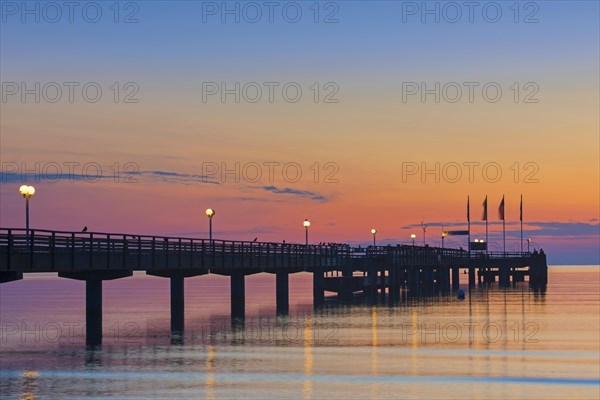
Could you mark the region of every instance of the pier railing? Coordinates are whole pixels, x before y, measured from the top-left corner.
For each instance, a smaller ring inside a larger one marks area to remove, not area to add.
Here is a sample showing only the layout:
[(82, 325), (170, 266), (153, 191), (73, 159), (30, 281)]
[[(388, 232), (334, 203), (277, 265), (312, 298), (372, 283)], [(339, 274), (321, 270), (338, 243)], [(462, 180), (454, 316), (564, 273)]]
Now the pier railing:
[(158, 236), (97, 232), (74, 232), (31, 229), (28, 237), (25, 229), (11, 228), (0, 228), (0, 271), (27, 272), (105, 270), (113, 269), (133, 270), (198, 269), (213, 270), (243, 268), (259, 270), (263, 269), (286, 268), (296, 270), (323, 269), (330, 270), (348, 267), (359, 269), (366, 263), (374, 261), (379, 264), (411, 266), (416, 265), (435, 265), (458, 266), (480, 265), (509, 260), (516, 265), (525, 265), (532, 254), (517, 252), (506, 253), (474, 251), (470, 253), (463, 249), (403, 245), (391, 246), (374, 246), (358, 249), (345, 244), (334, 244), (307, 245), (292, 243), (262, 242)]
[(30, 229), (28, 237), (24, 229), (0, 228), (0, 271), (29, 270), (42, 270), (46, 271), (84, 269), (129, 269), (136, 270), (182, 268), (214, 268), (331, 267), (345, 264), (350, 252), (350, 246), (336, 244), (318, 245), (305, 245), (289, 243), (262, 242), (156, 236), (112, 233), (55, 231), (39, 229)]
[(433, 265), (437, 264), (442, 265), (451, 265), (462, 264), (466, 266), (470, 261), (501, 260), (508, 259), (525, 259), (531, 257), (531, 252), (497, 252), (475, 251), (469, 252), (463, 249), (444, 248), (425, 246), (418, 246), (402, 245), (390, 246), (368, 246), (365, 253), (366, 257), (373, 259), (391, 257), (398, 261), (405, 264), (410, 263)]

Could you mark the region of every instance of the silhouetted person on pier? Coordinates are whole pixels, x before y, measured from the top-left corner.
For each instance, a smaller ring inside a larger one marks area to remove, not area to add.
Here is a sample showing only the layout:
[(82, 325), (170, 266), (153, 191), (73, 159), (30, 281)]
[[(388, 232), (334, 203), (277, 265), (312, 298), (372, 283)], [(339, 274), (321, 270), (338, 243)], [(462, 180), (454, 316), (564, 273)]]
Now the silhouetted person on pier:
[(87, 232), (88, 228), (89, 227), (85, 226), (84, 227), (81, 232)]

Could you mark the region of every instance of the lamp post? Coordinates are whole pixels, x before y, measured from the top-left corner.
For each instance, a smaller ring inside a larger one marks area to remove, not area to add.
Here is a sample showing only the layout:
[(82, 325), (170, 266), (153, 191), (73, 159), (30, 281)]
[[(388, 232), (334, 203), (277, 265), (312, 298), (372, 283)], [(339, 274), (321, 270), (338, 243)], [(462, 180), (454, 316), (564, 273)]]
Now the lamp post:
[(416, 236), (415, 234), (411, 234), (411, 236), (410, 236), (412, 240), (412, 245), (415, 246), (415, 240)]
[(25, 198), (26, 202), (26, 237), (27, 247), (31, 246), (30, 245), (29, 230), (29, 200), (35, 193), (35, 189), (33, 186), (23, 185), (19, 188), (19, 193)]
[(373, 246), (376, 246), (376, 237), (377, 231), (374, 227), (372, 230), (371, 228), (371, 232), (373, 236)]
[(207, 208), (205, 212), (209, 219), (209, 239), (212, 243), (212, 219), (215, 214), (215, 210), (211, 208)]
[(310, 222), (308, 219), (306, 219), (303, 221), (303, 225), (305, 228), (305, 244), (308, 245), (308, 230), (309, 228), (311, 223)]
[(527, 251), (529, 254), (530, 250), (530, 245), (531, 239), (529, 238), (527, 238)]

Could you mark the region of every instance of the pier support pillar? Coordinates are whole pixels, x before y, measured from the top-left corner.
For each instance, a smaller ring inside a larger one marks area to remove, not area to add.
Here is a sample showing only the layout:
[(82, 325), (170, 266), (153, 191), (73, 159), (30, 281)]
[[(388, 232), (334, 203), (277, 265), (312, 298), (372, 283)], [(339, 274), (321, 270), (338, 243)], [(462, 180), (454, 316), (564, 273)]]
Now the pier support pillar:
[(208, 270), (202, 269), (176, 270), (162, 269), (154, 269), (151, 271), (146, 271), (147, 275), (165, 278), (169, 278), (170, 284), (170, 305), (171, 331), (173, 343), (182, 343), (182, 335), (184, 331), (185, 321), (185, 314), (184, 309), (185, 305), (184, 294), (184, 284), (185, 278), (208, 274)]
[(95, 270), (97, 271), (74, 272), (59, 272), (58, 277), (86, 281), (86, 346), (98, 346), (102, 344), (102, 281), (123, 278), (132, 276), (132, 271), (126, 270)]
[(353, 280), (353, 271), (349, 268), (344, 268), (342, 272), (342, 277), (339, 295), (342, 301), (347, 302), (352, 301), (354, 281)]
[(88, 279), (86, 282), (86, 346), (97, 346), (102, 344), (102, 279)]
[(453, 291), (457, 291), (460, 287), (460, 274), (459, 267), (455, 266), (451, 268), (452, 270), (452, 289)]
[(434, 271), (433, 267), (424, 267), (422, 272), (423, 278), (422, 289), (424, 294), (427, 295), (431, 295), (435, 292)]
[(174, 276), (170, 278), (170, 300), (171, 322), (171, 333), (184, 333), (184, 276)]
[(231, 316), (232, 320), (243, 320), (245, 317), (245, 274), (241, 271), (237, 271), (232, 273), (230, 279), (231, 283), (230, 287), (231, 305)]
[(313, 304), (316, 309), (324, 304), (324, 271), (313, 271)]
[(286, 271), (276, 271), (276, 311), (278, 315), (287, 315), (289, 312), (289, 273)]
[(419, 279), (420, 281), (419, 272), (419, 268), (417, 267), (412, 267), (409, 271), (409, 293), (410, 297), (415, 297), (419, 295)]
[(475, 269), (473, 266), (469, 266), (468, 269), (468, 277), (469, 285), (470, 287), (474, 287), (476, 282), (476, 274)]
[(0, 272), (0, 283), (5, 283), (23, 279), (23, 273), (15, 272)]
[(390, 269), (390, 283), (389, 287), (390, 299), (391, 302), (398, 302), (400, 299), (400, 278), (401, 272), (398, 267)]
[(535, 253), (531, 255), (531, 263), (529, 269), (529, 280), (530, 286), (545, 292), (545, 287), (548, 282), (548, 269), (546, 257), (545, 253), (541, 252), (539, 253)]
[(439, 266), (436, 270), (436, 291), (444, 293), (448, 292), (450, 289), (450, 272), (447, 267)]
[(499, 268), (499, 284), (504, 287), (506, 286), (510, 286), (510, 282), (509, 267), (506, 267), (502, 266), (500, 267)]
[(380, 295), (380, 299), (381, 301), (385, 301), (386, 295), (386, 272), (385, 268), (380, 270)]
[(366, 284), (367, 292), (368, 299), (370, 303), (376, 303), (377, 299), (376, 300), (377, 294), (377, 282), (378, 278), (377, 275), (377, 269), (372, 266), (370, 266), (367, 272), (367, 280)]

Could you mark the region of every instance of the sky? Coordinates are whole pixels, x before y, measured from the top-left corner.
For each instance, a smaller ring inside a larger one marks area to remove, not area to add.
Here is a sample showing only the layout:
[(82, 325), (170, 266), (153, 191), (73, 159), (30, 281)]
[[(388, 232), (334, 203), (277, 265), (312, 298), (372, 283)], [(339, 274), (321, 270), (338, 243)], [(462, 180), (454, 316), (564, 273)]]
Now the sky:
[[(247, 2), (159, 1), (33, 2), (0, 1), (0, 75), (2, 86), (0, 117), (0, 226), (24, 227), (25, 207), (17, 188), (25, 182), (36, 187), (30, 210), (32, 228), (79, 231), (85, 225), (90, 231), (207, 237), (208, 222), (204, 209), (215, 208), (214, 237), (226, 239), (303, 242), (303, 219), (311, 219), (310, 242), (342, 242), (366, 245), (372, 241), (371, 228), (376, 228), (378, 244), (409, 243), (412, 232), (423, 241), (422, 220), (426, 225), (425, 242), (440, 246), (442, 229), (466, 229), (466, 202), (470, 195), (472, 234), (483, 237), (482, 202), (488, 195), (490, 249), (502, 250), (502, 225), (496, 211), (505, 195), (507, 250), (520, 250), (519, 205), (523, 195), (523, 234), (537, 248), (544, 248), (553, 264), (600, 264), (599, 2), (594, 1), (474, 2), (471, 9), (462, 2), (345, 1)], [(445, 245), (465, 247), (460, 238)]]

